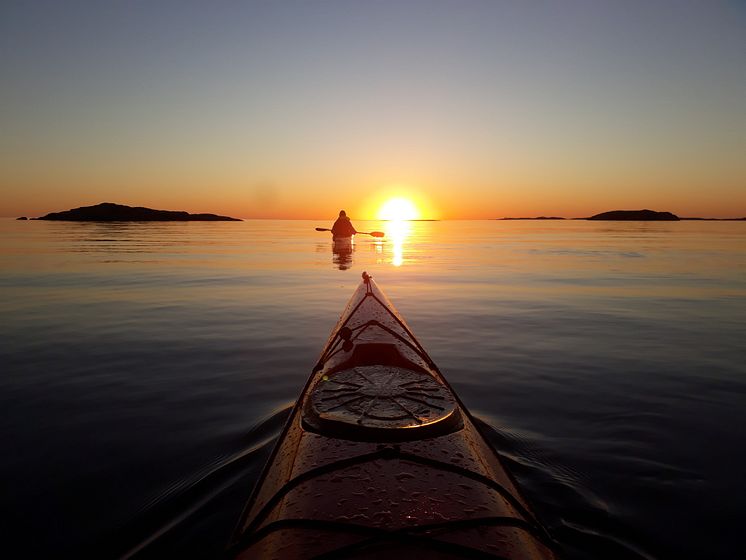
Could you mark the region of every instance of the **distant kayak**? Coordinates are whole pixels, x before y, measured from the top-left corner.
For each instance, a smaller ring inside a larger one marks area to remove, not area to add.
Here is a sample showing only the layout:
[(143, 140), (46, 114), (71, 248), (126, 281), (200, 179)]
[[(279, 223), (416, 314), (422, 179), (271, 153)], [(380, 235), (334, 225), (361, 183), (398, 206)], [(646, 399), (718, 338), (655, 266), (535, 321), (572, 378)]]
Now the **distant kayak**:
[(498, 456), (475, 426), (474, 421), (409, 328), (369, 275), (363, 272), (363, 280), (352, 297), (325, 346), (244, 511), (228, 552), (230, 556), (243, 559), (266, 558), (298, 559), (317, 558), (457, 558), (554, 559), (556, 545), (537, 520)]

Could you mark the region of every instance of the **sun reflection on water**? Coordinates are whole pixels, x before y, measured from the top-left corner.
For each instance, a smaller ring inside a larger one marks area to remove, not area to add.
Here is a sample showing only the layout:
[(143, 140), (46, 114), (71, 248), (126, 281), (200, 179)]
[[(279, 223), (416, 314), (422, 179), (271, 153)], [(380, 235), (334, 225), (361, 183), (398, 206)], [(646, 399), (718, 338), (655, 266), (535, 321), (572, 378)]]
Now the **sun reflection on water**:
[(396, 267), (400, 267), (404, 261), (404, 243), (411, 233), (411, 225), (409, 221), (397, 220), (393, 220), (386, 223), (385, 229), (387, 238), (391, 241), (393, 254), (392, 259), (392, 264)]

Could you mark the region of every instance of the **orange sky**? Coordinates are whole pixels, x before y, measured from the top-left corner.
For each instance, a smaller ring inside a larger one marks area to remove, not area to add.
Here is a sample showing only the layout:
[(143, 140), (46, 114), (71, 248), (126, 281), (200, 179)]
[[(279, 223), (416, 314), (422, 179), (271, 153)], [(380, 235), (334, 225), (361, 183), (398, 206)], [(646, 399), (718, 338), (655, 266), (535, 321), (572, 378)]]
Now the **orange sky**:
[(679, 186), (672, 191), (650, 182), (642, 182), (635, 188), (621, 179), (602, 188), (591, 184), (575, 186), (552, 185), (514, 180), (487, 182), (480, 184), (443, 180), (401, 181), (363, 180), (302, 180), (290, 184), (258, 183), (245, 185), (229, 183), (211, 184), (209, 180), (186, 182), (175, 176), (173, 180), (136, 180), (120, 175), (118, 179), (84, 182), (68, 185), (17, 181), (12, 189), (4, 189), (2, 214), (6, 216), (38, 216), (50, 212), (107, 201), (137, 206), (215, 213), (246, 218), (332, 219), (341, 208), (356, 219), (376, 219), (379, 208), (389, 199), (395, 197), (407, 198), (415, 204), (424, 219), (486, 219), (507, 216), (521, 217), (544, 215), (580, 217), (614, 209), (651, 209), (671, 211), (681, 216), (732, 217), (746, 215), (746, 189), (722, 181), (715, 197), (705, 183)]

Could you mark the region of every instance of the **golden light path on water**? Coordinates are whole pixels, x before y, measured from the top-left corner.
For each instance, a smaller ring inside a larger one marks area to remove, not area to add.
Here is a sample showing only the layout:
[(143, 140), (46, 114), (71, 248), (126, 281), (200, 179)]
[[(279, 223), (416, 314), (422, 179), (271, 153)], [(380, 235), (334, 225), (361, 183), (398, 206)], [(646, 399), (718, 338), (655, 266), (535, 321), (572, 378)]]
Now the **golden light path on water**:
[(411, 225), (409, 221), (403, 220), (393, 220), (386, 222), (385, 229), (386, 236), (393, 245), (392, 265), (399, 267), (404, 263), (404, 243), (411, 233)]
[[(398, 196), (386, 200), (377, 213), (379, 219), (384, 220), (386, 224), (384, 228), (388, 242), (392, 244), (392, 265), (399, 268), (404, 262), (404, 244), (411, 233), (411, 225), (410, 220), (420, 219), (421, 213), (418, 207), (408, 198)], [(382, 250), (382, 245), (376, 248), (378, 251)]]

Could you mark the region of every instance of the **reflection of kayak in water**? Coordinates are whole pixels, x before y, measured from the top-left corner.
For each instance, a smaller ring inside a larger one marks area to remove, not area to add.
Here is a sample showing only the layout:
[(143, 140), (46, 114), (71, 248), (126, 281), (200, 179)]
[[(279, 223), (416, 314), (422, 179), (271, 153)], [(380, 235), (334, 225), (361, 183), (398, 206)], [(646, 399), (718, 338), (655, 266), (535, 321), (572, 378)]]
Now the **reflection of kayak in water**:
[(539, 524), (498, 457), (475, 426), (474, 421), (395, 309), (369, 276), (363, 272), (363, 281), (354, 293), (328, 341), (286, 425), (237, 527), (229, 554), (242, 558), (421, 558), (493, 558), (533, 560), (554, 560), (554, 543)]
[(351, 248), (353, 243), (353, 235), (348, 237), (332, 237), (333, 243), (335, 248), (343, 249), (347, 247), (347, 248)]
[(332, 249), (333, 255), (333, 262), (338, 266), (341, 271), (350, 268), (352, 261), (352, 256), (354, 249), (353, 236), (348, 237), (334, 237)]

